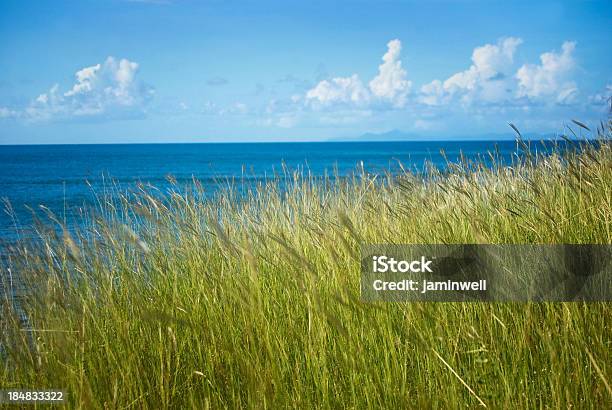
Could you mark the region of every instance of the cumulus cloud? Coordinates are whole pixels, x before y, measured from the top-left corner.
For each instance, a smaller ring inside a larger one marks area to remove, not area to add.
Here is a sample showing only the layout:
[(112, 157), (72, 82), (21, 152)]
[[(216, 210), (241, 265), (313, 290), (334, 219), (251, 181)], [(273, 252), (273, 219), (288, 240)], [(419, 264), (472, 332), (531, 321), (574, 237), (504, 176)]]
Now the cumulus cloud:
[(373, 103), (389, 103), (396, 107), (403, 107), (406, 101), (406, 97), (410, 90), (411, 82), (406, 79), (407, 75), (400, 60), (401, 42), (395, 38), (387, 44), (388, 51), (383, 55), (383, 62), (379, 67), (378, 75), (372, 79), (366, 87), (357, 74), (347, 77), (337, 77), (330, 80), (323, 80), (307, 92), (305, 97), (307, 103), (317, 103), (322, 105), (343, 104), (362, 106)]
[(472, 55), (472, 64), (468, 70), (456, 74), (447, 79), (444, 83), (444, 88), (448, 90), (466, 89), (471, 90), (475, 88), (483, 82), (490, 80), (501, 78), (512, 63), (515, 51), (522, 42), (519, 38), (510, 37), (498, 41), (497, 45), (487, 44), (483, 46), (475, 48)]
[[(443, 109), (450, 113), (448, 106), (470, 111), (474, 115), (487, 115), (491, 113), (504, 113), (514, 109), (525, 113), (535, 107), (544, 107), (552, 105), (574, 105), (577, 101), (577, 87), (570, 77), (574, 64), (573, 56), (575, 42), (564, 42), (560, 52), (550, 52), (540, 55), (540, 64), (520, 64), (515, 61), (517, 51), (523, 40), (517, 37), (504, 37), (493, 43), (485, 44), (474, 48), (471, 54), (471, 64), (465, 69), (449, 76), (445, 79), (435, 79), (421, 86), (416, 93), (411, 93), (412, 86), (400, 58), (402, 45), (398, 39), (387, 42), (387, 49), (375, 77), (366, 83), (357, 75), (322, 80), (304, 94), (302, 99), (296, 99), (303, 108), (333, 107), (335, 115), (341, 111), (367, 111), (396, 110), (410, 106), (412, 114), (424, 115), (429, 112), (439, 112)], [(601, 104), (604, 98), (602, 93), (590, 97), (592, 104)]]
[(306, 100), (315, 100), (325, 105), (333, 103), (351, 103), (360, 104), (368, 101), (370, 97), (369, 93), (357, 75), (355, 74), (350, 77), (339, 77), (329, 80), (324, 80), (320, 82), (312, 89), (306, 93)]
[[(316, 85), (289, 75), (276, 82), (290, 85), (282, 92), (265, 92), (275, 97), (266, 105), (259, 106), (253, 102), (236, 102), (221, 107), (213, 102), (207, 102), (200, 112), (208, 115), (246, 118), (255, 115), (260, 115), (262, 125), (289, 128), (315, 121), (321, 124), (354, 124), (371, 117), (382, 122), (382, 115), (415, 117), (414, 128), (431, 131), (438, 118), (453, 114), (464, 115), (467, 110), (473, 120), (494, 113), (523, 112), (532, 115), (563, 105), (578, 106), (577, 87), (571, 76), (576, 64), (573, 55), (577, 43), (566, 41), (560, 49), (541, 54), (539, 63), (531, 64), (515, 63), (516, 51), (523, 41), (518, 37), (506, 37), (495, 42), (474, 48), (462, 71), (426, 83), (413, 92), (411, 82), (401, 60), (402, 43), (396, 39), (389, 41), (376, 73), (368, 82), (357, 75), (317, 78)], [(18, 107), (0, 106), (0, 120), (18, 119), (25, 121), (90, 118), (111, 119), (141, 117), (146, 111), (155, 90), (139, 81), (139, 64), (130, 60), (108, 57), (105, 61), (77, 70), (70, 86), (56, 84), (24, 106)], [(581, 107), (602, 110), (609, 108), (612, 85), (583, 99)], [(173, 105), (183, 112), (198, 110), (193, 103), (188, 104), (179, 98)], [(209, 85), (221, 85), (228, 82), (224, 77), (207, 78)], [(258, 85), (257, 95), (262, 93), (263, 86)]]
[(475, 101), (484, 102), (499, 102), (509, 97), (510, 87), (508, 75), (513, 63), (515, 51), (522, 42), (521, 38), (509, 37), (501, 39), (495, 44), (487, 44), (474, 49), (472, 55), (472, 65), (466, 70), (456, 73), (444, 81), (436, 80), (422, 86), (419, 101), (427, 105), (440, 105), (448, 103), (454, 98), (459, 98), (462, 103), (471, 103)]
[[(324, 79), (294, 101), (295, 105), (287, 112), (303, 110), (306, 116), (313, 107), (317, 113), (316, 120), (321, 123), (328, 121), (340, 124), (340, 113), (368, 112), (381, 114), (385, 109), (397, 113), (399, 109), (411, 108), (403, 112), (420, 119), (428, 115), (434, 116), (470, 113), (471, 118), (482, 120), (491, 115), (508, 115), (512, 113), (535, 116), (565, 107), (586, 108), (585, 102), (602, 110), (612, 103), (610, 86), (581, 101), (577, 99), (578, 89), (572, 78), (576, 64), (574, 60), (575, 42), (567, 41), (563, 43), (560, 50), (541, 54), (539, 63), (531, 64), (516, 61), (517, 51), (524, 41), (517, 37), (504, 37), (495, 42), (475, 47), (472, 51), (470, 64), (466, 64), (466, 68), (445, 78), (435, 79), (420, 86), (417, 92), (412, 92), (412, 85), (400, 58), (402, 43), (398, 40), (389, 41), (376, 75), (369, 81), (363, 81), (356, 73), (350, 76)], [(420, 121), (414, 124), (414, 128), (431, 130), (431, 122)], [(353, 121), (357, 116), (348, 114), (346, 117)], [(319, 111), (323, 107), (332, 108)]]
[(569, 80), (568, 77), (575, 65), (573, 54), (576, 46), (575, 42), (567, 41), (562, 44), (561, 52), (557, 53), (553, 51), (545, 53), (540, 56), (540, 65), (526, 64), (519, 68), (516, 74), (516, 78), (518, 81), (518, 96), (531, 98), (550, 97), (556, 98), (556, 102), (563, 103), (571, 102), (575, 97), (577, 93), (577, 88), (574, 82)]
[(379, 67), (379, 74), (369, 82), (370, 92), (376, 97), (389, 101), (394, 105), (400, 107), (404, 106), (406, 101), (406, 97), (411, 87), (411, 82), (406, 79), (407, 75), (405, 70), (402, 68), (402, 64), (400, 59), (401, 47), (401, 42), (396, 39), (391, 41), (387, 44), (388, 50), (383, 57), (383, 62)]
[(152, 98), (154, 91), (151, 87), (135, 80), (139, 65), (136, 63), (123, 58), (118, 60), (113, 57), (108, 57), (103, 63), (84, 68), (76, 72), (75, 76), (76, 82), (66, 91), (61, 93), (59, 84), (54, 85), (46, 92), (39, 95), (27, 108), (24, 113), (26, 119), (35, 120), (58, 119), (77, 117), (102, 117), (123, 118), (142, 114), (145, 104)]
[(422, 104), (434, 106), (435, 105), (441, 105), (447, 103), (450, 99), (450, 95), (445, 89), (442, 81), (436, 79), (428, 83), (423, 85), (420, 89), (420, 93), (419, 100)]

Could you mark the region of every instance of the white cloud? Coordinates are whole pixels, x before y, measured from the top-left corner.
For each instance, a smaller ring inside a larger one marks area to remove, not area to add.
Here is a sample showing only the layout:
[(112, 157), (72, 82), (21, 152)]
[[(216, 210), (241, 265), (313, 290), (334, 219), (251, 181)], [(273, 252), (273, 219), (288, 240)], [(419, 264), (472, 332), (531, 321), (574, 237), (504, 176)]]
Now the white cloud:
[(370, 97), (368, 91), (364, 86), (358, 76), (355, 74), (350, 77), (339, 77), (329, 80), (324, 80), (320, 82), (312, 89), (306, 93), (306, 100), (315, 100), (324, 105), (328, 105), (334, 103), (349, 103), (360, 104), (368, 101)]
[[(281, 112), (285, 115), (299, 113), (305, 118), (311, 118), (321, 124), (333, 124), (337, 125), (358, 123), (371, 116), (380, 122), (382, 114), (391, 116), (406, 115), (412, 118), (413, 129), (432, 131), (450, 116), (462, 119), (468, 112), (472, 120), (484, 123), (489, 118), (511, 118), (512, 114), (535, 117), (576, 107), (578, 90), (570, 76), (575, 65), (573, 55), (575, 42), (565, 42), (560, 52), (548, 52), (540, 56), (540, 64), (524, 64), (516, 61), (517, 50), (524, 40), (516, 37), (504, 37), (495, 42), (475, 47), (471, 54), (471, 63), (466, 65), (465, 69), (450, 75), (445, 79), (436, 79), (421, 86), (415, 94), (411, 93), (412, 83), (408, 79), (400, 58), (402, 43), (398, 40), (390, 40), (376, 76), (366, 83), (356, 74), (346, 77), (338, 77), (321, 81), (300, 97), (292, 98), (290, 102), (271, 101), (266, 111), (268, 115), (276, 114), (276, 120), (270, 120), (269, 125), (281, 126), (277, 119)], [(588, 98), (590, 103), (602, 109), (609, 107), (611, 90), (609, 85), (607, 89)], [(321, 111), (316, 108), (329, 108)], [(315, 108), (315, 112), (308, 109)]]
[(407, 75), (400, 60), (401, 47), (401, 43), (398, 39), (394, 39), (387, 44), (388, 50), (383, 57), (383, 62), (379, 67), (379, 74), (371, 80), (369, 84), (370, 90), (374, 96), (390, 102), (395, 106), (400, 107), (404, 106), (406, 101), (406, 97), (411, 87), (411, 82), (406, 79)]
[(142, 115), (145, 104), (150, 100), (154, 92), (152, 88), (136, 81), (136, 74), (139, 67), (137, 63), (124, 59), (117, 60), (113, 57), (108, 57), (104, 63), (83, 68), (75, 73), (76, 81), (71, 88), (64, 92), (60, 92), (58, 83), (36, 98), (25, 111), (26, 118), (33, 120), (63, 119), (74, 117), (102, 117), (123, 118), (127, 116)]
[(383, 56), (383, 62), (379, 67), (379, 74), (372, 79), (366, 87), (357, 74), (347, 77), (337, 77), (330, 80), (322, 80), (305, 94), (306, 103), (317, 103), (324, 106), (335, 104), (343, 104), (361, 106), (365, 106), (372, 103), (389, 103), (396, 107), (403, 107), (412, 83), (406, 79), (406, 72), (403, 68), (400, 60), (401, 42), (395, 38), (387, 44), (388, 50)]
[(472, 54), (472, 64), (468, 70), (456, 74), (447, 79), (444, 83), (444, 88), (451, 91), (459, 89), (471, 90), (475, 88), (483, 82), (498, 78), (507, 70), (512, 63), (516, 49), (523, 41), (518, 38), (510, 37), (501, 40), (495, 45), (487, 44), (483, 46), (475, 48)]
[(575, 42), (567, 41), (563, 43), (561, 53), (556, 53), (553, 51), (545, 53), (540, 56), (540, 65), (526, 64), (519, 68), (516, 74), (516, 78), (518, 81), (518, 88), (517, 97), (523, 97), (535, 98), (546, 97), (554, 97), (558, 103), (567, 103), (572, 101), (575, 97), (577, 93), (577, 88), (574, 82), (570, 81), (568, 77), (575, 65), (573, 54), (576, 44)]
[(0, 119), (7, 118), (16, 118), (19, 114), (18, 112), (5, 107), (0, 107)]
[(590, 104), (598, 107), (604, 110), (612, 110), (612, 84), (608, 84), (603, 90), (593, 95), (589, 96), (588, 100)]
[(476, 102), (500, 102), (510, 97), (509, 92), (511, 85), (508, 78), (508, 74), (512, 66), (516, 49), (522, 42), (521, 38), (507, 37), (499, 40), (496, 45), (488, 44), (475, 48), (472, 54), (472, 64), (467, 70), (456, 73), (444, 81), (436, 80), (422, 86), (420, 90), (419, 102), (428, 105), (440, 105), (449, 103), (453, 98), (458, 98), (462, 103), (469, 104)]
[[(67, 98), (68, 97), (76, 95), (83, 93), (91, 92), (95, 86), (94, 84), (97, 78), (97, 73), (100, 69), (102, 65), (98, 64), (97, 65), (89, 67), (84, 68), (78, 71), (75, 75), (77, 79), (77, 83), (73, 87), (72, 89), (64, 94)], [(46, 101), (45, 95), (40, 95), (38, 101), (45, 103)]]
[(490, 44), (475, 48), (472, 54), (472, 64), (467, 70), (456, 73), (444, 81), (436, 80), (422, 86), (417, 99), (420, 103), (429, 106), (438, 106), (456, 102), (464, 106), (498, 107), (521, 106), (551, 102), (558, 104), (565, 105), (575, 103), (578, 92), (576, 85), (569, 77), (575, 65), (573, 54), (576, 42), (564, 42), (561, 53), (549, 52), (540, 55), (541, 64), (523, 64), (512, 77), (515, 51), (522, 42), (519, 38), (510, 37), (499, 40), (496, 45)]
[[(258, 116), (258, 124), (272, 127), (289, 128), (309, 124), (349, 126), (367, 121), (382, 123), (388, 121), (409, 121), (414, 129), (430, 131), (453, 115), (464, 116), (468, 111), (470, 120), (496, 115), (505, 117), (518, 112), (536, 116), (554, 109), (567, 109), (559, 106), (577, 102), (577, 87), (570, 77), (576, 64), (573, 55), (576, 46), (574, 42), (565, 42), (560, 50), (543, 53), (536, 65), (515, 61), (516, 52), (522, 40), (513, 36), (474, 48), (462, 71), (428, 82), (413, 92), (411, 82), (401, 60), (402, 43), (396, 39), (389, 41), (376, 73), (371, 79), (362, 79), (357, 74), (324, 79), (318, 78), (314, 87), (301, 81), (299, 87), (290, 87), (281, 92), (269, 93), (275, 98), (260, 107), (255, 101), (235, 102), (220, 106), (213, 102), (206, 102), (200, 111), (211, 116), (234, 116), (242, 121)], [(0, 119), (14, 118), (26, 121), (89, 118), (115, 119), (144, 115), (154, 91), (139, 80), (139, 64), (129, 60), (109, 57), (104, 61), (75, 71), (73, 84), (54, 85), (47, 91), (34, 98), (28, 106), (18, 108), (0, 105)], [(612, 85), (582, 100), (592, 109), (602, 110), (609, 106), (608, 98), (612, 95)], [(200, 110), (178, 98), (173, 103), (173, 111), (187, 112)], [(292, 75), (278, 81), (284, 84), (298, 81)], [(208, 83), (222, 84), (225, 80), (220, 78)]]
[(418, 101), (426, 105), (441, 105), (447, 103), (450, 97), (450, 94), (446, 93), (443, 84), (440, 80), (433, 80), (433, 81), (424, 85), (420, 89), (421, 94)]
[(256, 122), (266, 127), (293, 128), (298, 124), (303, 122), (304, 116), (304, 108), (302, 96), (295, 94), (289, 98), (271, 99), (261, 112), (262, 118)]

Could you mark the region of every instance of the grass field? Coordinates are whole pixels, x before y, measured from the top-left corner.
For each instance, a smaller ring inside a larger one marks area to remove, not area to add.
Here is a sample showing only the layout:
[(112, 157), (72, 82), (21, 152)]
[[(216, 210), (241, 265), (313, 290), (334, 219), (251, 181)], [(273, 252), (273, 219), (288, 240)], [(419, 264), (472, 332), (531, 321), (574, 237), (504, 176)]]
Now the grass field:
[(6, 353), (0, 368), (0, 388), (58, 388), (66, 390), (70, 408), (462, 408), (484, 406), (495, 408), (612, 408), (612, 306), (608, 303), (361, 303), (359, 296), (359, 243), (612, 243), (612, 146), (604, 142), (599, 147), (493, 168), (455, 164), (447, 175), (432, 171), (425, 179), (407, 173), (396, 178), (362, 175), (346, 180), (316, 180), (296, 174), (286, 191), (272, 181), (238, 202), (238, 191), (227, 188), (213, 200), (204, 200), (201, 186), (195, 180), (190, 193), (161, 193), (145, 186), (112, 202), (101, 197), (98, 216), (90, 219), (89, 228), (71, 233), (38, 225), (40, 240), (37, 245), (21, 245), (9, 262), (12, 274), (25, 278), (29, 291), (22, 301), (33, 331), (23, 331), (17, 314), (4, 305), (2, 342)]

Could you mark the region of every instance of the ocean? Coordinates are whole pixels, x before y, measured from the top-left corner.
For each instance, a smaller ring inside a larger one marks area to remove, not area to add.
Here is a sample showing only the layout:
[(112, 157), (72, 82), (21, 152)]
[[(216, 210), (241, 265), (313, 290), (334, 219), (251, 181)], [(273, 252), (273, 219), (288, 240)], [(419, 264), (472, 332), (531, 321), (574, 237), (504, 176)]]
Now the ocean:
[[(212, 196), (221, 182), (234, 178), (252, 184), (283, 173), (283, 166), (291, 170), (301, 170), (314, 176), (330, 175), (342, 177), (350, 175), (363, 167), (366, 172), (378, 174), (401, 172), (400, 162), (404, 168), (417, 172), (423, 171), (426, 161), (444, 169), (448, 161), (458, 161), (461, 155), (468, 159), (487, 158), (487, 152), (495, 152), (507, 164), (515, 157), (524, 154), (514, 141), (458, 141), (406, 142), (390, 142), (254, 143), (151, 144), (69, 145), (44, 145), (0, 146), (0, 196), (2, 200), (0, 216), (0, 243), (16, 239), (16, 227), (32, 223), (32, 210), (39, 213), (43, 204), (61, 218), (69, 218), (75, 208), (94, 204), (96, 190), (101, 190), (112, 181), (121, 187), (129, 188), (138, 182), (149, 183), (163, 190), (169, 187), (168, 177), (172, 176), (179, 185), (189, 184), (195, 176)], [(531, 142), (530, 150), (547, 153), (557, 144), (564, 148), (565, 142)], [(12, 211), (6, 212), (9, 203)]]

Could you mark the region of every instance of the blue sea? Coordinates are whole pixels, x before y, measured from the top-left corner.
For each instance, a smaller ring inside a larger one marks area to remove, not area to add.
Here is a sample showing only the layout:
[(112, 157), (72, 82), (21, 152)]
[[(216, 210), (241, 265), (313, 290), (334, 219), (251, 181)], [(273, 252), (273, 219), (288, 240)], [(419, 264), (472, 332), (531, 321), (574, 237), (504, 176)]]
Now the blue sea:
[[(515, 157), (524, 154), (514, 141), (467, 141), (405, 142), (392, 142), (261, 143), (69, 145), (0, 146), (0, 196), (3, 200), (0, 216), (0, 242), (10, 241), (16, 237), (15, 226), (26, 225), (32, 222), (32, 210), (40, 212), (40, 205), (46, 206), (61, 218), (69, 217), (76, 208), (94, 204), (93, 192), (111, 181), (126, 189), (139, 182), (152, 184), (163, 190), (169, 186), (168, 176), (172, 176), (179, 185), (190, 183), (195, 176), (212, 196), (220, 182), (233, 178), (254, 183), (282, 173), (283, 166), (291, 170), (301, 170), (315, 176), (330, 175), (347, 176), (363, 166), (367, 173), (401, 173), (400, 162), (404, 168), (417, 172), (423, 171), (426, 161), (444, 169), (448, 161), (458, 161), (461, 155), (468, 159), (487, 158), (487, 152), (497, 152), (498, 156), (508, 163)], [(532, 142), (530, 151), (549, 152), (554, 145), (564, 142)], [(14, 217), (5, 211), (8, 202), (13, 211)]]

